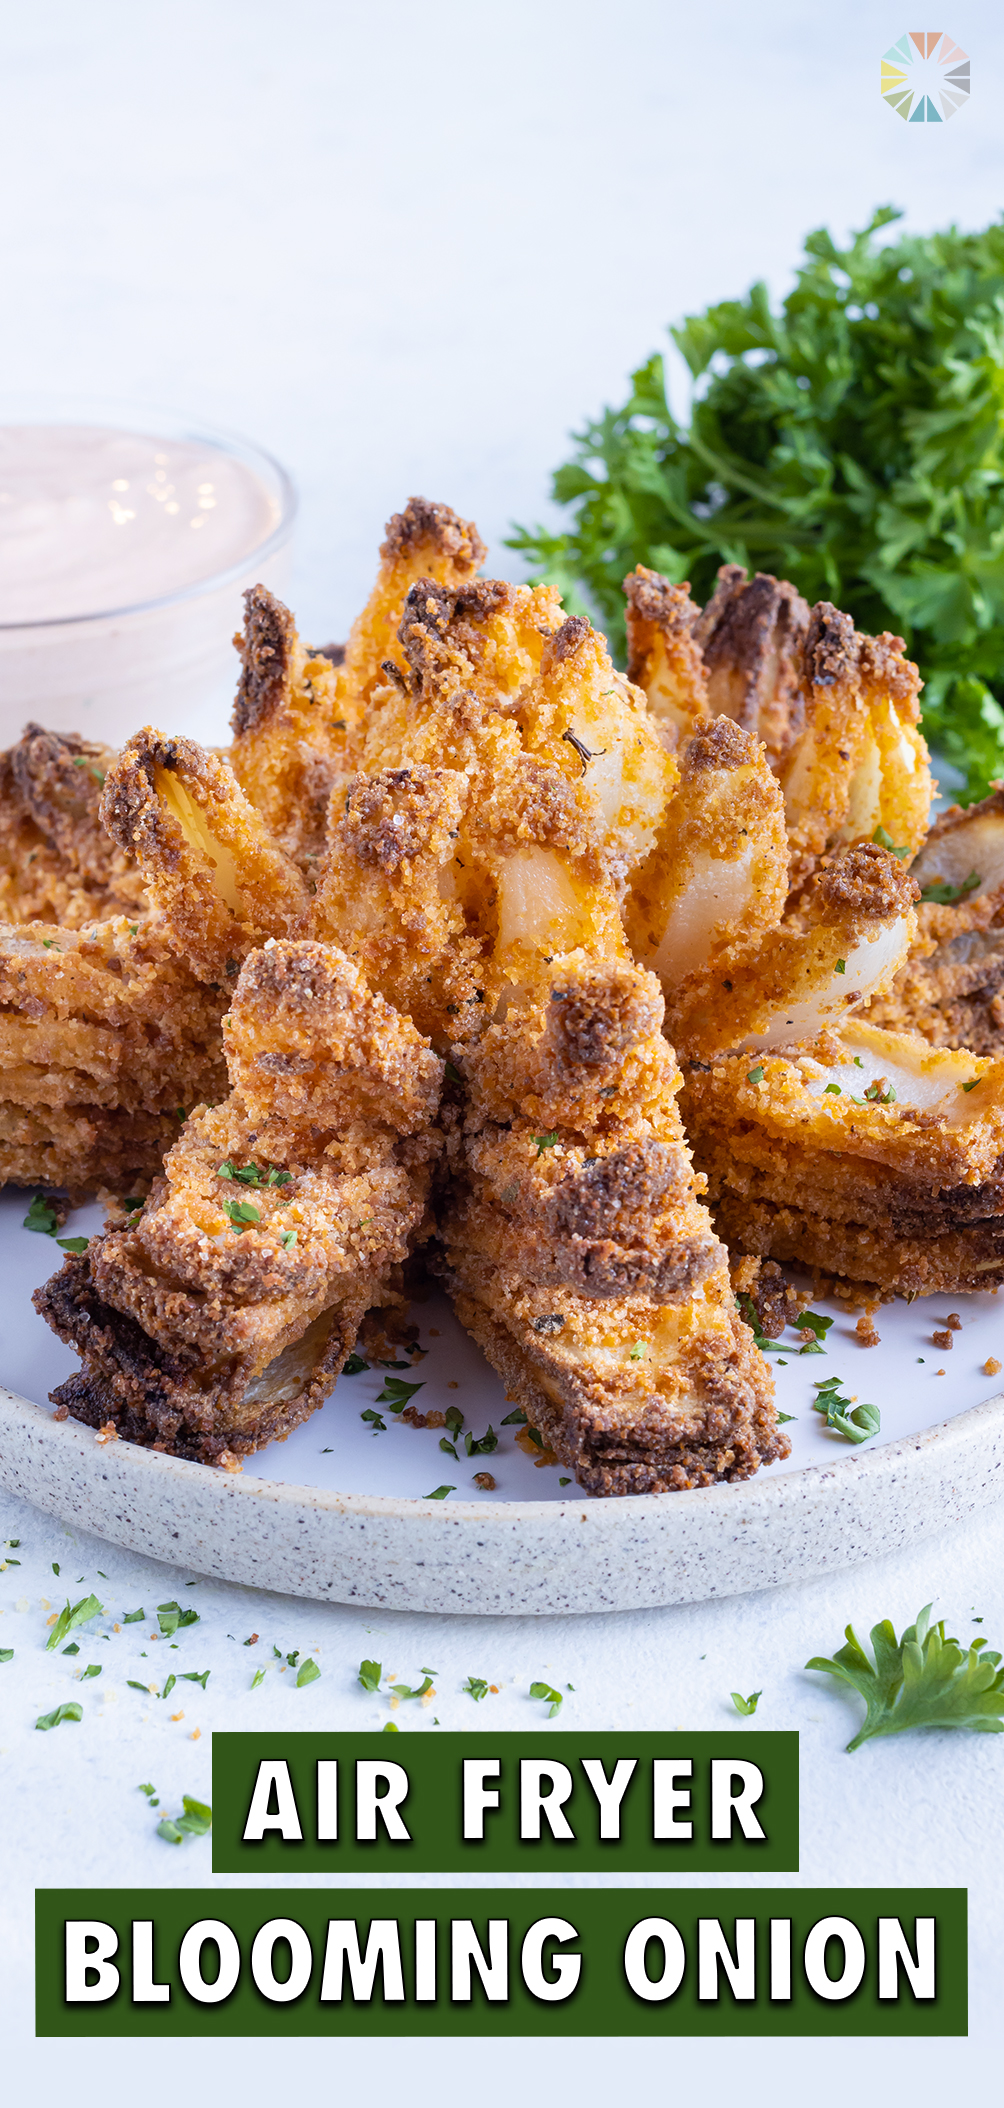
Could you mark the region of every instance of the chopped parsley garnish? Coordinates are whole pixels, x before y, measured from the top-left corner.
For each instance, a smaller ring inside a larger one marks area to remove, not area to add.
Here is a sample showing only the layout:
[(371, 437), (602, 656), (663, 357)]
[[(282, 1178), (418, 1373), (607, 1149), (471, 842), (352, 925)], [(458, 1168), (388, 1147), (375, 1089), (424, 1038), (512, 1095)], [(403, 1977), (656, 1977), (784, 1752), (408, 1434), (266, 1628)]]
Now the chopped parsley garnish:
[(177, 1630), (190, 1626), (199, 1621), (199, 1613), (190, 1607), (182, 1609), (177, 1602), (171, 1601), (158, 1606), (158, 1619), (162, 1637), (173, 1638)]
[(392, 1412), (401, 1412), (418, 1390), (424, 1387), (424, 1382), (409, 1384), (395, 1376), (389, 1376), (385, 1379), (383, 1388), (377, 1397), (376, 1404), (387, 1404)]
[(232, 1202), (225, 1204), (224, 1210), (238, 1235), (261, 1222), (260, 1212), (251, 1202)]
[(350, 1376), (367, 1371), (370, 1365), (356, 1353), (352, 1352), (347, 1358), (343, 1367), (342, 1373)]
[(466, 1454), (470, 1457), (482, 1454), (492, 1454), (498, 1446), (498, 1437), (489, 1423), (487, 1431), (481, 1438), (474, 1438), (469, 1429), (464, 1437)]
[(175, 1688), (177, 1679), (174, 1674), (170, 1674), (165, 1681), (163, 1689), (159, 1695), (161, 1700), (166, 1700)]
[(758, 1086), (764, 1082), (764, 1071), (763, 1066), (758, 1064), (747, 1073), (747, 1081), (754, 1086)]
[(464, 1415), (457, 1405), (452, 1405), (447, 1408), (445, 1415), (445, 1423), (455, 1438), (458, 1436), (464, 1425)]
[(425, 1672), (422, 1684), (418, 1687), (412, 1688), (396, 1683), (393, 1688), (394, 1695), (399, 1698), (407, 1700), (424, 1698), (433, 1688), (432, 1675)]
[[(776, 1418), (779, 1423), (788, 1424), (798, 1417), (786, 1413), (776, 1408)], [(787, 1365), (786, 1363), (781, 1365)]]
[(378, 1692), (382, 1674), (382, 1665), (371, 1660), (363, 1660), (360, 1664), (358, 1675), (358, 1680), (365, 1691), (372, 1693)]
[(5, 1663), (13, 1659), (14, 1649), (0, 1648), (0, 1663)]
[(363, 1422), (371, 1423), (374, 1434), (386, 1432), (386, 1423), (380, 1413), (374, 1409), (370, 1408), (363, 1411), (360, 1416)]
[(166, 1841), (180, 1845), (188, 1836), (204, 1836), (210, 1831), (212, 1824), (212, 1808), (185, 1794), (183, 1798), (184, 1815), (176, 1820), (164, 1817), (158, 1825), (156, 1834)]
[(533, 1139), (536, 1145), (538, 1158), (545, 1151), (555, 1146), (559, 1138), (557, 1131), (542, 1135), (534, 1135)]
[(630, 1351), (629, 1358), (632, 1362), (638, 1360), (645, 1358), (646, 1349), (643, 1343), (637, 1342)]
[(558, 1714), (563, 1702), (562, 1694), (542, 1681), (534, 1681), (529, 1688), (529, 1694), (533, 1699), (542, 1700), (548, 1703), (548, 1713), (547, 1717), (551, 1718)]
[(568, 1485), (573, 1481), (568, 1477), (559, 1477), (558, 1482), (559, 1486), (564, 1487)]
[(888, 832), (880, 825), (873, 834), (872, 840), (900, 860), (904, 859), (911, 853), (908, 846), (895, 846)]
[(456, 1448), (452, 1442), (445, 1437), (441, 1437), (439, 1441), (439, 1447), (441, 1451), (450, 1455), (454, 1461), (459, 1461), (458, 1453)]
[(814, 1334), (814, 1338), (804, 1343), (800, 1350), (800, 1355), (825, 1353), (824, 1339), (833, 1323), (832, 1317), (806, 1311), (799, 1314), (795, 1327), (798, 1332), (808, 1331)]
[(860, 1444), (878, 1433), (881, 1428), (881, 1416), (878, 1408), (870, 1404), (854, 1405), (851, 1400), (841, 1395), (844, 1380), (835, 1376), (814, 1385), (817, 1394), (812, 1408), (824, 1415), (827, 1429), (835, 1432), (853, 1444)]
[(21, 1226), (28, 1230), (54, 1236), (59, 1225), (57, 1213), (41, 1193), (36, 1193)]
[(320, 1668), (313, 1659), (308, 1658), (303, 1663), (298, 1672), (296, 1679), (296, 1689), (304, 1687), (319, 1679), (321, 1674)]
[(834, 970), (837, 974), (844, 975), (846, 971), (846, 959), (838, 959), (835, 963)]
[(63, 1703), (49, 1713), (38, 1717), (35, 1723), (36, 1731), (47, 1731), (65, 1722), (80, 1722), (82, 1718), (82, 1708), (77, 1702)]
[(187, 1680), (192, 1681), (198, 1684), (205, 1690), (211, 1671), (207, 1669), (205, 1672), (180, 1672), (180, 1680)]
[(833, 1082), (829, 1082), (824, 1088), (824, 1094), (841, 1095), (841, 1087)]
[(96, 1664), (90, 1664), (83, 1669), (80, 1673), (80, 1680), (87, 1680), (101, 1675), (102, 1671), (102, 1665)]
[(527, 1422), (527, 1416), (525, 1410), (521, 1407), (517, 1407), (501, 1421), (501, 1426), (507, 1426), (512, 1425), (525, 1426)]
[(756, 1711), (762, 1691), (756, 1691), (744, 1698), (738, 1692), (734, 1691), (730, 1694), (737, 1712), (744, 1717), (752, 1716)]
[(134, 1611), (123, 1615), (122, 1623), (127, 1624), (137, 1622), (145, 1622), (145, 1610), (141, 1607)]
[(987, 1649), (984, 1638), (976, 1638), (965, 1653), (956, 1639), (946, 1638), (944, 1621), (931, 1625), (929, 1603), (897, 1642), (892, 1622), (885, 1620), (870, 1630), (874, 1661), (866, 1654), (851, 1625), (845, 1627), (847, 1643), (833, 1658), (813, 1657), (805, 1667), (832, 1675), (858, 1692), (866, 1700), (865, 1722), (846, 1748), (853, 1752), (870, 1738), (927, 1727), (959, 1728), (996, 1733), (1004, 1729), (1004, 1669), (1000, 1669), (1001, 1653)]
[(964, 1092), (968, 1093), (972, 1091), (982, 1079), (981, 1077), (976, 1077), (967, 1082), (963, 1082), (961, 1087)]
[(251, 1686), (251, 1690), (258, 1688), (264, 1680), (266, 1672), (264, 1668), (257, 1668), (254, 1674)]
[(127, 1679), (127, 1687), (135, 1689), (147, 1695), (156, 1695), (155, 1686), (152, 1690), (147, 1684), (131, 1679)]
[(81, 1651), (79, 1646), (76, 1642), (72, 1642), (61, 1650), (64, 1656), (76, 1656)]
[(83, 1237), (72, 1237), (64, 1239), (60, 1238), (56, 1240), (60, 1248), (75, 1255), (81, 1255), (87, 1251), (90, 1239)]
[(440, 1500), (444, 1499), (451, 1493), (456, 1490), (455, 1486), (444, 1484), (433, 1490), (427, 1495), (422, 1497), (432, 1500)]
[(280, 1240), (281, 1245), (287, 1249), (291, 1249), (297, 1243), (297, 1231), (294, 1229), (281, 1233)]
[(955, 885), (945, 882), (933, 882), (922, 888), (920, 896), (921, 902), (945, 905), (954, 905), (963, 900), (981, 884), (981, 875), (973, 871), (961, 884)]
[[(894, 1088), (883, 1079), (877, 1079), (865, 1089), (864, 1095), (866, 1099), (880, 1105), (896, 1102), (896, 1093)], [(881, 1088), (883, 1083), (887, 1084), (885, 1089)]]
[(46, 1651), (52, 1651), (69, 1633), (103, 1613), (103, 1606), (92, 1593), (71, 1608), (69, 1600), (50, 1631), (46, 1641)]
[(473, 1699), (477, 1701), (483, 1700), (487, 1695), (489, 1686), (485, 1680), (477, 1677), (469, 1676), (466, 1682), (462, 1687), (463, 1691)]

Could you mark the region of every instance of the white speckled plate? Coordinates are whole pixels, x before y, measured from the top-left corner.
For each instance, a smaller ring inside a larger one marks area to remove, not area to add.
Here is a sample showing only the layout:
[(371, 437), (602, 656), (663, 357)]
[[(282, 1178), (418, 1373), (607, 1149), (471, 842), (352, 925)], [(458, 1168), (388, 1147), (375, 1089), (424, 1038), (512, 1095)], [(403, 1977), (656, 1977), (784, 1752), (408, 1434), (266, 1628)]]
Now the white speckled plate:
[[(679, 1494), (600, 1500), (584, 1496), (558, 1466), (536, 1466), (501, 1424), (507, 1412), (502, 1385), (439, 1297), (414, 1310), (426, 1356), (400, 1379), (423, 1384), (414, 1401), (423, 1411), (457, 1405), (475, 1438), (492, 1426), (500, 1441), (492, 1454), (443, 1453), (443, 1429), (412, 1429), (375, 1401), (389, 1371), (373, 1369), (341, 1380), (328, 1404), (283, 1443), (272, 1444), (233, 1475), (119, 1442), (102, 1442), (74, 1421), (55, 1422), (46, 1396), (77, 1364), (32, 1311), (29, 1295), (61, 1256), (48, 1238), (22, 1229), (26, 1195), (0, 1195), (0, 1370), (11, 1388), (0, 1391), (0, 1482), (52, 1513), (129, 1547), (226, 1579), (320, 1599), (472, 1613), (558, 1613), (653, 1606), (772, 1585), (894, 1549), (1004, 1495), (1004, 1396), (983, 1367), (990, 1356), (1004, 1362), (1004, 1304), (988, 1294), (886, 1306), (876, 1319), (882, 1343), (862, 1350), (851, 1318), (834, 1303), (826, 1356), (774, 1355), (780, 1408), (791, 1416), (792, 1457), (746, 1483)], [(882, 1435), (857, 1449), (828, 1433), (812, 1407), (814, 1381), (831, 1374), (882, 1411)], [(963, 1320), (949, 1353), (931, 1343), (952, 1306)], [(103, 1218), (97, 1207), (79, 1210), (61, 1234), (92, 1232)], [(474, 1486), (474, 1473), (488, 1469), (497, 1483), (487, 1496)], [(427, 1497), (444, 1484), (453, 1489), (440, 1501)], [(380, 1412), (382, 1432), (361, 1414)]]

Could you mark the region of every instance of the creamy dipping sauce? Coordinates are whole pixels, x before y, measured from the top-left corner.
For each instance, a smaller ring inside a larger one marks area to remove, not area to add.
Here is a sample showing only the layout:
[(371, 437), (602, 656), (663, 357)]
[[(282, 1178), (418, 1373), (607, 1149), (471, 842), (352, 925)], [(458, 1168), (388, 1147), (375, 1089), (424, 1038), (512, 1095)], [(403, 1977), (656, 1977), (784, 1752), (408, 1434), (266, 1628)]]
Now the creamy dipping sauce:
[(246, 463), (214, 446), (88, 425), (41, 425), (0, 426), (0, 625), (27, 624), (86, 616), (162, 599), (229, 570), (265, 543), (281, 522), (280, 500)]

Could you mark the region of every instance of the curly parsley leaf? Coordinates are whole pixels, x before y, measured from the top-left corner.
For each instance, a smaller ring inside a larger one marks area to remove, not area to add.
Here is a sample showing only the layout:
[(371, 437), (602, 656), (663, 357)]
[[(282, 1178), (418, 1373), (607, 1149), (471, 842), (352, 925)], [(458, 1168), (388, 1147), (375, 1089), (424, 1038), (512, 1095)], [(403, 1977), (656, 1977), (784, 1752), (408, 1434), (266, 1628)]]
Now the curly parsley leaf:
[(382, 1675), (382, 1665), (371, 1660), (363, 1660), (360, 1664), (358, 1675), (358, 1680), (365, 1691), (372, 1693), (378, 1692)]
[(371, 1366), (354, 1351), (347, 1358), (343, 1368), (342, 1373), (350, 1376), (367, 1371)]
[(843, 1379), (832, 1377), (815, 1384), (816, 1398), (812, 1401), (814, 1410), (824, 1415), (827, 1429), (856, 1445), (869, 1439), (881, 1431), (881, 1415), (878, 1407), (865, 1403), (857, 1405), (842, 1395)]
[(516, 527), (508, 544), (524, 554), (532, 577), (559, 585), (570, 613), (598, 612), (616, 650), (624, 647), (623, 577), (639, 561), (678, 582), (689, 578), (696, 599), (707, 602), (723, 561), (791, 580), (810, 603), (827, 598), (848, 611), (861, 631), (902, 633), (924, 671), (923, 719), (926, 736), (965, 778), (964, 802), (982, 797), (1004, 770), (1004, 426), (999, 409), (1004, 378), (1004, 221), (980, 231), (890, 236), (896, 210), (883, 206), (844, 244), (822, 227), (809, 234), (791, 292), (776, 304), (764, 283), (682, 320), (670, 333), (689, 368), (694, 388), (687, 422), (678, 422), (668, 403), (663, 359), (656, 353), (634, 371), (624, 400), (585, 423), (553, 481), (553, 497), (565, 513), (565, 531)]
[(41, 1193), (36, 1193), (23, 1220), (22, 1226), (28, 1230), (54, 1236), (59, 1225), (57, 1213)]
[(475, 1701), (481, 1701), (486, 1697), (489, 1687), (487, 1681), (470, 1675), (461, 1689)]
[(872, 1628), (870, 1636), (874, 1659), (868, 1656), (850, 1624), (845, 1630), (847, 1643), (831, 1658), (813, 1657), (805, 1667), (833, 1676), (859, 1693), (866, 1703), (866, 1720), (846, 1748), (851, 1753), (869, 1739), (919, 1728), (940, 1727), (995, 1733), (1004, 1730), (1004, 1670), (1000, 1666), (1002, 1657), (978, 1637), (964, 1653), (956, 1638), (946, 1638), (944, 1621), (931, 1625), (929, 1603), (897, 1642), (893, 1625), (886, 1619)]

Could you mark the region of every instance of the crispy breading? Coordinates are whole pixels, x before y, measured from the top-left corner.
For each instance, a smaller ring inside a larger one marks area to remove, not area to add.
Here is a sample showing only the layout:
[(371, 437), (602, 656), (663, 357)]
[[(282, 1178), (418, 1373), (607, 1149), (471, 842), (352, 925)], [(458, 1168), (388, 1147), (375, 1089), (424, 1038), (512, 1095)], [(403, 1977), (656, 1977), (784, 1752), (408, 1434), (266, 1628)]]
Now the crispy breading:
[(300, 641), (291, 614), (276, 597), (260, 584), (245, 592), (245, 628), (234, 639), (242, 660), (232, 723), (234, 737), (228, 758), (238, 782), (274, 837), (303, 870), (309, 871), (323, 851), (328, 800), (337, 771), (351, 765), (351, 736), (337, 669), (324, 653), (314, 652)]
[(885, 633), (876, 639), (858, 636), (850, 618), (823, 601), (813, 609), (804, 648), (803, 676), (806, 698), (804, 729), (787, 753), (780, 770), (791, 854), (791, 881), (794, 891), (807, 882), (823, 856), (842, 843), (873, 838), (880, 828), (896, 848), (911, 857), (925, 838), (932, 788), (926, 745), (918, 729), (920, 680), (917, 668), (903, 657), (903, 640)]
[(807, 1043), (828, 1025), (835, 1024), (872, 991), (887, 985), (905, 957), (915, 929), (916, 885), (899, 860), (875, 844), (858, 842), (833, 855), (816, 874), (803, 897), (800, 920), (775, 924), (763, 934), (755, 951), (733, 974), (712, 962), (708, 970), (694, 970), (670, 999), (668, 1028), (675, 1045), (687, 1054), (708, 1055), (739, 1048), (751, 1051)]
[(316, 933), (336, 941), (365, 969), (368, 982), (442, 1047), (454, 1036), (453, 1022), (468, 1005), (484, 1000), (477, 973), (482, 948), (476, 934), (469, 934), (454, 877), (460, 823), (466, 812), (471, 784), (465, 772), (418, 765), (351, 777), (332, 813), (328, 853), (313, 906), (312, 925)]
[(702, 653), (709, 713), (726, 715), (763, 742), (772, 768), (778, 769), (802, 732), (805, 715), (802, 654), (809, 622), (809, 607), (790, 583), (759, 572), (751, 580), (739, 565), (724, 565), (719, 570), (715, 593), (694, 623), (693, 642)]
[(724, 715), (699, 728), (683, 748), (681, 784), (668, 803), (656, 847), (636, 877), (625, 905), (625, 926), (635, 957), (656, 972), (669, 998), (696, 974), (712, 980), (737, 973), (756, 952), (766, 932), (780, 922), (786, 900), (788, 855), (781, 793), (759, 742)]
[(662, 575), (639, 564), (624, 580), (628, 650), (628, 679), (645, 692), (652, 715), (658, 720), (668, 747), (677, 749), (710, 715), (706, 671), (693, 628), (701, 611), (690, 597), (689, 583), (675, 585)]
[(917, 1030), (933, 1045), (966, 1048), (981, 1054), (1004, 1053), (1004, 789), (968, 809), (950, 807), (933, 825), (910, 870), (926, 896), (918, 910), (918, 932), (909, 956), (887, 993), (868, 1006), (869, 1020), (892, 1030)]
[(35, 1295), (36, 1308), (83, 1357), (83, 1373), (52, 1396), (86, 1421), (101, 1407), (130, 1437), (213, 1462), (224, 1449), (239, 1455), (288, 1432), (330, 1392), (367, 1307), (378, 1302), (425, 1216), (433, 1147), (428, 1125), (438, 1101), (443, 1069), (412, 1025), (369, 991), (362, 974), (336, 947), (305, 943), (274, 945), (248, 959), (235, 991), (230, 1032), (231, 1094), (220, 1107), (200, 1109), (187, 1121), (139, 1217), (92, 1240), (86, 1259), (72, 1263)]
[(134, 736), (108, 772), (102, 797), (102, 817), (112, 840), (136, 854), (169, 943), (201, 979), (222, 979), (229, 959), (238, 962), (270, 936), (286, 936), (304, 924), (308, 902), (306, 887), (294, 863), (273, 840), (256, 808), (247, 800), (227, 762), (186, 738), (168, 739), (149, 726)]
[(135, 924), (120, 916), (79, 932), (40, 923), (0, 927), (0, 1179), (65, 1186), (78, 1196), (97, 1185), (123, 1188), (153, 1175), (177, 1132), (179, 1116), (199, 1102), (221, 1096), (227, 1088), (220, 1024), (226, 992), (197, 982), (173, 953), (157, 923)]
[(0, 918), (12, 922), (48, 921), (73, 929), (110, 914), (144, 914), (147, 906), (143, 881), (132, 852), (113, 844), (100, 824), (100, 791), (114, 757), (111, 750), (73, 735), (48, 732), (36, 724), (28, 724), (19, 742), (0, 759)]
[(686, 1064), (681, 1106), (696, 1165), (707, 1174), (713, 1217), (733, 1249), (795, 1259), (901, 1294), (997, 1285), (1004, 1276), (1004, 1063), (932, 1048), (916, 1035), (891, 1033), (854, 1020), (799, 1054), (765, 1055), (751, 1071), (747, 1055)]
[(546, 967), (531, 998), (511, 1007), (463, 1057), (468, 1093), (462, 1168), (440, 1217), (448, 1277), (459, 1313), (549, 1446), (587, 1489), (603, 1493), (662, 1491), (746, 1476), (788, 1450), (773, 1413), (771, 1376), (735, 1311), (725, 1256), (710, 1233), (675, 1108), (680, 1075), (661, 1031), (662, 999), (655, 978), (635, 967), (575, 953)]

